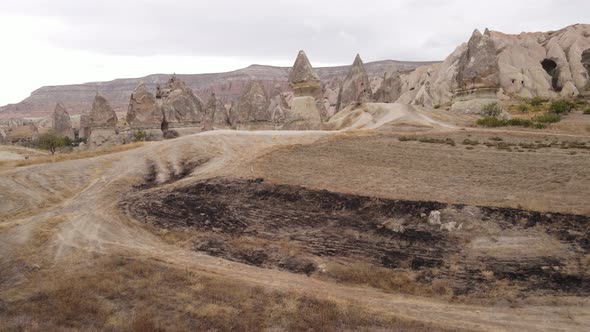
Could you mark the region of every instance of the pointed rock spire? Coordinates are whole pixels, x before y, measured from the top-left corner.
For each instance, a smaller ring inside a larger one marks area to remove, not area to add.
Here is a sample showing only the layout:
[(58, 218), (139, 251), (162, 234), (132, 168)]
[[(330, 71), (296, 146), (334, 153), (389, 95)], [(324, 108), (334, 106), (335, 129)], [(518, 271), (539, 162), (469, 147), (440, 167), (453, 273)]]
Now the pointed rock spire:
[(131, 95), (127, 112), (126, 119), (130, 127), (136, 129), (160, 129), (163, 119), (163, 113), (158, 109), (155, 96), (147, 90), (142, 80), (140, 82)]
[(93, 104), (92, 109), (90, 113), (90, 127), (115, 127), (118, 121), (117, 116), (107, 100), (101, 94), (97, 92)]
[(337, 110), (338, 111), (353, 103), (362, 103), (372, 101), (372, 93), (368, 76), (361, 58), (359, 54), (357, 54), (344, 81), (338, 97)]
[(319, 77), (311, 65), (304, 51), (300, 50), (288, 78), (290, 87), (294, 91), (296, 96), (308, 95), (311, 96), (318, 92), (320, 85), (320, 79)]
[(64, 105), (60, 101), (56, 105), (54, 112), (52, 116), (52, 122), (53, 120), (52, 128), (57, 135), (72, 138), (74, 138), (74, 133), (72, 128), (70, 116)]

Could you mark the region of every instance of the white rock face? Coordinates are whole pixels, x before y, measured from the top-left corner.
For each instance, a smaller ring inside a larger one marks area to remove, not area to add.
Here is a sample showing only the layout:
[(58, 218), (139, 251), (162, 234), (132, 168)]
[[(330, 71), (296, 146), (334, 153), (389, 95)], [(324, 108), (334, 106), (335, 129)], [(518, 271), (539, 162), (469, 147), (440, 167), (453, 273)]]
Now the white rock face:
[(317, 130), (321, 129), (321, 122), (320, 113), (316, 105), (315, 97), (307, 96), (300, 96), (298, 97), (294, 97), (292, 103), (290, 111), (286, 113), (284, 124), (282, 128), (284, 130)]
[(440, 64), (420, 67), (408, 74), (401, 75), (402, 89), (397, 102), (414, 104), (429, 107), (438, 106), (449, 106), (455, 102), (455, 97), (470, 89), (497, 88), (499, 98), (514, 97), (529, 98), (534, 97), (553, 98), (576, 95), (580, 93), (590, 91), (590, 24), (576, 24), (557, 31), (526, 33), (511, 35), (493, 31), (487, 31), (482, 35), (475, 31), (469, 43), (461, 45)]

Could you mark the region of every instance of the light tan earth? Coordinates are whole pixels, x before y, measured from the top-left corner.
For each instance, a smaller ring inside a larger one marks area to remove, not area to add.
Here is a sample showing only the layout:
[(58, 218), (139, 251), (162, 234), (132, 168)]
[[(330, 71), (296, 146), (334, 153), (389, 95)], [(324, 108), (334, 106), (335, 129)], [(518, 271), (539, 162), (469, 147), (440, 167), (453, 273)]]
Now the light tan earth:
[[(187, 177), (166, 185), (171, 189), (213, 177), (248, 178), (262, 177), (272, 183), (301, 185), (312, 188), (397, 199), (431, 200), (472, 205), (515, 207), (519, 205), (527, 209), (590, 215), (587, 197), (590, 193), (590, 156), (587, 149), (540, 148), (535, 152), (509, 152), (479, 145), (470, 150), (460, 142), (465, 138), (483, 140), (500, 135), (505, 141), (560, 140), (564, 137), (537, 131), (530, 133), (487, 130), (462, 131), (458, 122), (451, 128), (436, 128), (431, 132), (418, 131), (415, 135), (454, 139), (457, 145), (403, 141), (385, 125), (378, 131), (371, 130), (338, 132), (213, 131), (150, 144), (130, 151), (86, 159), (28, 166), (0, 171), (0, 318), (3, 306), (29, 298), (43, 290), (47, 276), (65, 275), (93, 267), (92, 261), (98, 257), (123, 257), (148, 258), (191, 273), (227, 277), (245, 286), (259, 286), (265, 289), (308, 294), (336, 301), (350, 303), (376, 317), (391, 315), (405, 319), (432, 324), (432, 330), (457, 329), (488, 331), (587, 331), (590, 324), (590, 303), (587, 297), (571, 296), (520, 304), (516, 306), (453, 302), (432, 298), (387, 292), (365, 286), (346, 285), (274, 269), (260, 268), (199, 253), (168, 241), (143, 223), (130, 217), (119, 206), (120, 201), (133, 186), (142, 183), (148, 172), (146, 165), (154, 162), (157, 182), (164, 183), (180, 173), (185, 163), (206, 160)], [(533, 243), (517, 237), (500, 237), (492, 240), (484, 236), (470, 243), (474, 253), (496, 251), (496, 255), (512, 255)], [(504, 251), (494, 248), (490, 241), (503, 244)], [(567, 138), (590, 142), (589, 136)], [(3, 317), (16, 327), (15, 317)], [(555, 252), (568, 252), (556, 243)], [(27, 327), (43, 328), (39, 322)], [(403, 135), (414, 135), (404, 130)]]

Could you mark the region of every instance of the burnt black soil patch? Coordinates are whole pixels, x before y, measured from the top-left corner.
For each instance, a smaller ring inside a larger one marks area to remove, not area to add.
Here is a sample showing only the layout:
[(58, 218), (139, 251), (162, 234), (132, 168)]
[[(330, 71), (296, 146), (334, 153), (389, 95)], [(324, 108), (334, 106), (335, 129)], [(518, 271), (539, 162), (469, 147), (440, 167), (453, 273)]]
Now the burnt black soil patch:
[[(502, 261), (489, 260), (463, 261), (462, 254), (465, 243), (459, 233), (448, 232), (427, 224), (426, 217), (431, 211), (451, 208), (461, 211), (465, 206), (425, 201), (393, 200), (308, 189), (296, 186), (270, 184), (261, 179), (211, 179), (172, 190), (161, 189), (136, 192), (121, 205), (136, 219), (167, 229), (194, 229), (201, 235), (194, 242), (194, 250), (260, 267), (285, 269), (292, 272), (310, 274), (317, 270), (317, 259), (328, 258), (349, 261), (360, 261), (387, 268), (412, 271), (421, 274), (425, 283), (431, 282), (435, 277), (428, 277), (436, 269), (436, 277), (449, 279), (456, 294), (483, 294), (489, 281), (482, 277), (483, 271), (491, 271), (496, 278), (515, 283), (524, 291), (540, 289), (558, 294), (590, 294), (590, 280), (584, 273), (563, 273), (559, 268), (562, 264), (549, 257), (521, 260), (516, 252), (514, 260)], [(539, 224), (551, 226), (549, 233), (560, 241), (568, 243), (587, 253), (590, 224), (587, 217), (556, 214), (545, 214), (523, 210), (496, 208), (480, 208), (483, 222), (496, 222), (503, 228), (526, 229)], [(384, 221), (392, 219), (403, 222), (404, 231), (396, 231), (384, 226)], [(461, 266), (456, 266), (457, 256)]]

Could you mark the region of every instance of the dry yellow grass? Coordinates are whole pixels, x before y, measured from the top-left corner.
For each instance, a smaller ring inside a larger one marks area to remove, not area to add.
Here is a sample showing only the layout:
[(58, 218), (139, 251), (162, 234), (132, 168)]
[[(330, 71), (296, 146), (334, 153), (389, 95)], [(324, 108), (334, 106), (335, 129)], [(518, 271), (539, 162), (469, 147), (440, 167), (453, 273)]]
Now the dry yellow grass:
[(123, 145), (119, 145), (108, 147), (98, 149), (67, 153), (59, 153), (55, 155), (44, 155), (22, 160), (14, 160), (0, 161), (0, 169), (7, 169), (17, 167), (27, 166), (39, 164), (52, 163), (96, 157), (109, 154), (126, 151), (140, 147), (145, 144), (142, 142), (132, 143)]
[(388, 316), (373, 315), (364, 311), (352, 303), (320, 299), (304, 294), (268, 291), (258, 287), (245, 286), (233, 280), (178, 268), (149, 259), (125, 257), (95, 257), (86, 263), (70, 270), (66, 275), (57, 271), (41, 270), (27, 288), (29, 292), (0, 291), (0, 331), (61, 330), (93, 331), (98, 330), (133, 331), (249, 331), (272, 330), (305, 331), (314, 330), (321, 331), (366, 330), (440, 331), (440, 329), (424, 324)]
[(348, 265), (332, 263), (326, 265), (325, 272), (319, 275), (322, 279), (332, 280), (348, 284), (365, 285), (391, 292), (395, 292), (407, 294), (424, 296), (441, 295), (452, 295), (452, 290), (448, 289), (447, 285), (443, 282), (439, 281), (434, 285), (423, 284), (417, 281), (412, 273), (407, 271), (397, 271), (372, 265), (367, 263), (360, 262), (356, 262)]

